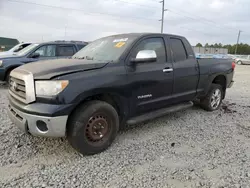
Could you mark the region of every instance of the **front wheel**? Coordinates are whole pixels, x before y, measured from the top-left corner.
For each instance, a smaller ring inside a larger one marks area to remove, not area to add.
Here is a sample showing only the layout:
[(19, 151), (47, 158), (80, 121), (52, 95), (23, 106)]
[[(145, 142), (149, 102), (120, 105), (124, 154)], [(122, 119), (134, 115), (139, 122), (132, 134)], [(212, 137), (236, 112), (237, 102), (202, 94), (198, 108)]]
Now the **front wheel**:
[(6, 73), (5, 80), (6, 85), (9, 85), (10, 79), (10, 75), (11, 71), (9, 71)]
[(242, 61), (237, 61), (238, 66), (239, 65), (242, 65)]
[(221, 85), (216, 84), (212, 84), (210, 89), (206, 97), (202, 99), (201, 100), (201, 107), (206, 110), (209, 111), (213, 111), (217, 110), (220, 106), (222, 102), (223, 94), (224, 92)]
[(107, 149), (111, 144), (114, 140), (117, 134), (119, 127), (119, 120), (117, 112), (114, 107), (107, 103), (102, 101), (89, 101), (81, 106), (77, 109), (69, 120), (68, 125), (67, 135), (69, 142), (72, 146), (74, 148), (81, 153), (85, 155), (89, 155), (99, 153)]

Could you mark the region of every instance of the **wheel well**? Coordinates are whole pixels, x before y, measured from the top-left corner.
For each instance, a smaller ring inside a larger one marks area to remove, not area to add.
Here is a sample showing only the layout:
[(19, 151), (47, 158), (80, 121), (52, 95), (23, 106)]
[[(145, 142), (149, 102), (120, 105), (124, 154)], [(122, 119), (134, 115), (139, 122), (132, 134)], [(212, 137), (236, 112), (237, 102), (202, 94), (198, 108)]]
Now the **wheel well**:
[(123, 113), (122, 109), (123, 109), (121, 101), (118, 96), (110, 94), (96, 94), (98, 95), (94, 95), (87, 98), (77, 105), (73, 111), (71, 112), (70, 117), (78, 107), (82, 105), (88, 101), (97, 100), (106, 102), (111, 105), (115, 108), (118, 114), (120, 121), (123, 119)]
[(212, 83), (221, 85), (223, 89), (224, 93), (224, 97), (225, 96), (226, 84), (226, 77), (223, 75), (218, 75), (220, 76), (216, 76), (213, 81)]
[(119, 116), (121, 115), (120, 106), (121, 105), (118, 97), (114, 95), (108, 94), (100, 94), (96, 95), (89, 97), (88, 98), (84, 100), (84, 102), (92, 100), (98, 100), (106, 102), (113, 106), (116, 110)]
[(16, 66), (14, 67), (12, 67), (8, 68), (6, 72), (5, 71), (4, 81), (6, 81), (7, 75), (14, 69), (18, 67)]

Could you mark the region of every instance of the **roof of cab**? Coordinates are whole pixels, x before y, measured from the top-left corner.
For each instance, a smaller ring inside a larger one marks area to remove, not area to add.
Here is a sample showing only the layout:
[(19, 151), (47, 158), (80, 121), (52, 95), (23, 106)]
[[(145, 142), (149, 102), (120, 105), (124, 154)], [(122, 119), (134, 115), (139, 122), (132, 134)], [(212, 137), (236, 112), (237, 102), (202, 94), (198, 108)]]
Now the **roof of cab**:
[(38, 43), (41, 44), (78, 44), (76, 45), (84, 44), (88, 44), (88, 42), (82, 41), (71, 41), (57, 40), (58, 41), (53, 41)]
[(172, 34), (158, 33), (122, 33), (124, 34), (119, 34), (108, 36), (106, 37), (113, 37), (124, 36), (128, 36), (141, 37), (151, 35), (163, 35), (173, 37), (183, 38), (183, 36), (176, 35)]

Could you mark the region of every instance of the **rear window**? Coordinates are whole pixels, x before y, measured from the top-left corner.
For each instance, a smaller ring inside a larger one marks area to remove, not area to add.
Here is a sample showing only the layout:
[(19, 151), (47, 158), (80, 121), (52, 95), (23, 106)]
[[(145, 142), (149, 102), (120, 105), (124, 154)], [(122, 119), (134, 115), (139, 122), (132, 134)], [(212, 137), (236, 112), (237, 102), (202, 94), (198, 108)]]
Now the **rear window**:
[(75, 46), (58, 46), (58, 56), (73, 56), (75, 52), (74, 47)]
[(78, 50), (80, 50), (86, 46), (88, 44), (78, 44), (77, 47), (78, 45)]
[(187, 58), (187, 53), (183, 43), (180, 39), (175, 38), (171, 38), (170, 40), (173, 53), (174, 60), (175, 62), (182, 61), (186, 60)]

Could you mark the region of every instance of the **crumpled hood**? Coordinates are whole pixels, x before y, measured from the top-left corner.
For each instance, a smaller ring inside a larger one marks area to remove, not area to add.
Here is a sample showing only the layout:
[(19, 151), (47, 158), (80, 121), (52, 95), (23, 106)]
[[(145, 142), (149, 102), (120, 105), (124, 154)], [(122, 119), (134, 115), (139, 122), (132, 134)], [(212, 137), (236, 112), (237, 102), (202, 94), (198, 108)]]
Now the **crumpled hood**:
[(70, 59), (59, 59), (55, 60), (49, 60), (41, 61), (33, 63), (26, 64), (17, 68), (17, 69), (21, 69), (32, 73), (34, 78), (34, 79), (38, 80), (39, 79), (50, 79), (59, 76), (76, 72), (78, 72), (96, 69), (102, 68), (108, 64), (107, 62), (99, 63), (101, 62), (96, 62), (88, 60)]

